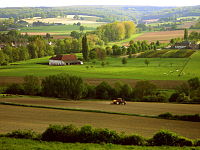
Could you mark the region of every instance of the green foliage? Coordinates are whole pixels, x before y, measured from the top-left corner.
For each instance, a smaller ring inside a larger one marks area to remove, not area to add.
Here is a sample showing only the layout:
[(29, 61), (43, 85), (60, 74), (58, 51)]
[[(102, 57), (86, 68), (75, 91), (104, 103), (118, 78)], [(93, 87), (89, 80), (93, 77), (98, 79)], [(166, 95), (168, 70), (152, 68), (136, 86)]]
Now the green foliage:
[(154, 93), (156, 89), (156, 86), (148, 81), (138, 81), (136, 84), (134, 92), (135, 98), (141, 99), (142, 98), (145, 96), (153, 95), (156, 93)]
[(127, 64), (127, 60), (124, 56), (124, 58), (122, 58), (122, 64), (125, 64), (123, 65)]
[(105, 99), (109, 99), (113, 98), (114, 92), (113, 88), (106, 82), (104, 81), (102, 82), (98, 85), (96, 87), (96, 98)]
[(4, 136), (7, 137), (15, 138), (28, 139), (38, 139), (39, 137), (39, 135), (35, 132), (31, 130), (17, 130), (15, 131), (10, 132), (12, 133), (8, 133)]
[(171, 146), (191, 146), (193, 145), (192, 141), (183, 137), (181, 137), (174, 133), (169, 131), (163, 130), (159, 131), (161, 132), (156, 133), (153, 137), (152, 142), (153, 140), (153, 145), (158, 146), (166, 145)]
[(24, 86), (20, 84), (12, 83), (14, 84), (9, 85), (5, 92), (5, 93), (10, 94), (19, 94), (23, 95), (24, 93)]
[(40, 83), (40, 79), (37, 77), (32, 75), (28, 75), (24, 77), (24, 90), (25, 94), (32, 95), (38, 95), (40, 92), (41, 88)]
[(136, 28), (134, 23), (130, 21), (125, 21), (123, 22), (116, 22), (104, 25), (101, 26), (97, 28), (97, 33), (100, 37), (100, 38), (106, 42), (109, 41), (115, 41), (122, 40), (126, 38), (128, 38), (133, 34), (135, 33)]
[(184, 29), (184, 40), (188, 40), (188, 29)]
[(85, 35), (82, 39), (82, 50), (83, 58), (86, 62), (88, 60), (88, 56), (89, 54), (88, 55), (89, 52), (87, 40), (87, 36)]
[(42, 80), (42, 92), (44, 96), (58, 97), (75, 99), (79, 99), (83, 97), (86, 90), (85, 84), (83, 82), (82, 78), (79, 77), (66, 74), (57, 74), (59, 75), (55, 75), (49, 76), (47, 77)]
[(150, 63), (151, 62), (147, 59), (146, 58), (144, 62), (147, 66), (148, 68), (148, 66)]

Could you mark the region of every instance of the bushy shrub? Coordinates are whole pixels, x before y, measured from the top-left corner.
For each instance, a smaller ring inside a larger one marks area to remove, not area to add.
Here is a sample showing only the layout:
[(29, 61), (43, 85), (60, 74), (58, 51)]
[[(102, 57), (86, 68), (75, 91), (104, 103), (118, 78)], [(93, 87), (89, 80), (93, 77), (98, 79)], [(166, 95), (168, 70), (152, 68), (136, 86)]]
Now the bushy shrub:
[(178, 135), (172, 132), (164, 130), (162, 130), (160, 131), (153, 136), (152, 143), (155, 146), (160, 146), (164, 145), (171, 146), (191, 146), (193, 145), (192, 141), (186, 138), (178, 136)]
[(147, 142), (146, 141), (143, 137), (136, 135), (131, 135), (127, 136), (128, 135), (121, 137), (121, 142), (118, 144), (127, 145), (138, 145), (143, 146), (141, 145), (146, 145)]
[(198, 139), (194, 141), (194, 146), (200, 146), (200, 139)]
[(170, 119), (174, 118), (172, 117), (174, 116), (170, 113), (169, 112), (162, 114), (158, 115), (159, 118)]
[(91, 126), (85, 126), (81, 127), (81, 128), (79, 132), (79, 141), (77, 138), (78, 141), (84, 143), (88, 143), (94, 141), (93, 135), (93, 133), (94, 135), (93, 130)]
[(194, 114), (196, 115), (175, 115), (174, 118), (178, 120), (190, 121), (199, 122), (200, 122), (200, 115), (198, 114)]
[(75, 126), (71, 125), (66, 126), (54, 125), (50, 125), (44, 133), (42, 133), (42, 135), (41, 139), (45, 141), (52, 141), (69, 142), (77, 142), (78, 133), (78, 129)]
[(118, 143), (118, 141), (120, 138), (118, 134), (114, 131), (108, 130), (109, 129), (104, 129), (98, 128), (100, 129), (94, 129), (93, 137), (94, 143), (116, 143), (114, 144)]
[(14, 83), (10, 85), (9, 85), (7, 89), (6, 88), (5, 93), (10, 94), (22, 94), (20, 95), (24, 94), (24, 89), (23, 85)]
[(178, 141), (178, 136), (174, 133), (168, 131), (162, 130), (160, 132), (156, 133), (153, 137), (153, 145), (158, 146), (166, 145), (171, 146), (176, 146), (176, 142)]
[(114, 94), (115, 96), (115, 90), (106, 82), (104, 81), (102, 82), (98, 85), (97, 85), (95, 89), (96, 89), (96, 98), (105, 99), (109, 99), (113, 98)]
[(24, 79), (24, 90), (25, 94), (30, 95), (39, 95), (41, 91), (40, 79), (38, 77), (31, 75), (27, 75), (29, 76), (25, 76)]
[(144, 96), (141, 100), (141, 101), (146, 102), (166, 102), (167, 100), (167, 98), (166, 97), (162, 95), (157, 95), (159, 96), (155, 95), (151, 95), (153, 96)]
[(5, 135), (7, 137), (17, 138), (30, 139), (38, 139), (39, 137), (39, 135), (33, 131), (31, 130), (23, 130), (25, 131), (21, 130), (18, 130), (14, 131)]
[(140, 81), (138, 82), (137, 82), (134, 90), (134, 94), (135, 98), (141, 99), (145, 96), (151, 96), (155, 94), (156, 87), (157, 86), (152, 83), (148, 81)]
[(170, 96), (169, 101), (170, 102), (176, 102), (179, 96), (179, 93), (174, 93)]

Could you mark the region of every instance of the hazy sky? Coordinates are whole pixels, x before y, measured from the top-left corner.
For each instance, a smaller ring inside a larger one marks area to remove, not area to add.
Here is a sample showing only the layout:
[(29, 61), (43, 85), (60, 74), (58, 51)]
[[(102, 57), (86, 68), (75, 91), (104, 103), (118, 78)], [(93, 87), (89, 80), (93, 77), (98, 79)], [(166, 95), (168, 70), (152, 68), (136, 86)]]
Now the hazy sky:
[(29, 6), (33, 7), (38, 6), (59, 6), (78, 5), (134, 5), (153, 6), (189, 6), (200, 5), (200, 0), (0, 0), (0, 7), (20, 7)]

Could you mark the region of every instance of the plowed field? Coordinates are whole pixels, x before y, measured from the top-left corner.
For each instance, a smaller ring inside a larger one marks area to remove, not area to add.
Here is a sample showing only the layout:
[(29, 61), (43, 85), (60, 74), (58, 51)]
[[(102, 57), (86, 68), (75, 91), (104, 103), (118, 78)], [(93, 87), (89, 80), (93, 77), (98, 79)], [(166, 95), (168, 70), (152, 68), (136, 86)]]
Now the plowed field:
[(20, 129), (32, 129), (38, 132), (43, 132), (47, 128), (49, 124), (62, 124), (64, 125), (73, 124), (77, 126), (81, 126), (86, 124), (90, 124), (94, 127), (107, 128), (120, 132), (122, 131), (130, 134), (132, 133), (141, 135), (146, 137), (150, 137), (156, 132), (161, 129), (167, 129), (189, 138), (200, 138), (200, 123), (198, 122), (177, 121), (173, 120), (157, 119), (140, 117), (128, 116), (117, 115), (105, 114), (86, 112), (66, 111), (60, 110), (42, 109), (36, 108), (28, 108), (16, 106), (10, 106), (0, 105), (0, 133), (4, 133), (9, 132), (13, 130)]

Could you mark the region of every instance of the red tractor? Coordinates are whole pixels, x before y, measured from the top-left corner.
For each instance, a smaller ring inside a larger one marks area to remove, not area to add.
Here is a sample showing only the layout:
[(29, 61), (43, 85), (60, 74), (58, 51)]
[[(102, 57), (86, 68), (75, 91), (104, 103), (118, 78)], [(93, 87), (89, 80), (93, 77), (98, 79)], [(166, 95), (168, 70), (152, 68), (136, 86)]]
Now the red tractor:
[(121, 104), (126, 105), (126, 101), (122, 98), (118, 98), (115, 100), (113, 100), (111, 104), (115, 104), (120, 105)]

